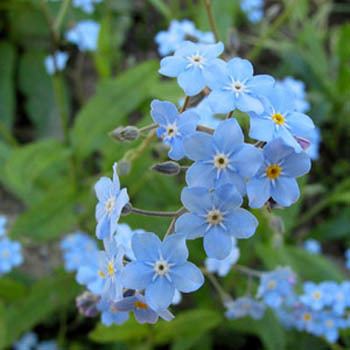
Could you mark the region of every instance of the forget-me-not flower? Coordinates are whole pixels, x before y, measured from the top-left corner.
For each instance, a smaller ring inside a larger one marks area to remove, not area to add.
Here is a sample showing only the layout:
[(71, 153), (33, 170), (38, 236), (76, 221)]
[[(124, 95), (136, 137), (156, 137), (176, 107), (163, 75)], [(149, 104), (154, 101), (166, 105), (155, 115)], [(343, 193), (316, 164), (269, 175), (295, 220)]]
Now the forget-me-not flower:
[(13, 267), (16, 267), (23, 263), (22, 249), (21, 245), (18, 241), (13, 241), (6, 237), (0, 239), (0, 276), (11, 271)]
[(326, 282), (318, 284), (309, 281), (305, 282), (303, 286), (304, 292), (300, 297), (300, 301), (305, 305), (316, 311), (322, 310), (325, 306), (329, 306), (333, 303), (334, 295), (338, 288), (335, 282)]
[(171, 148), (168, 154), (171, 159), (175, 160), (179, 160), (184, 157), (185, 153), (184, 150), (183, 141), (185, 137), (194, 133), (200, 117), (192, 110), (188, 110), (182, 113), (179, 113), (175, 105), (169, 102), (165, 101), (153, 100), (151, 104), (151, 114), (153, 119), (159, 126), (157, 130), (157, 134), (163, 141), (166, 144)]
[(275, 139), (267, 144), (263, 149), (264, 158), (264, 162), (257, 173), (254, 178), (250, 179), (247, 184), (247, 192), (250, 207), (255, 208), (261, 208), (270, 197), (281, 206), (288, 207), (298, 199), (300, 194), (298, 185), (295, 178), (303, 175), (309, 172), (311, 165), (308, 155), (304, 153), (296, 153), (293, 148), (287, 145), (280, 139)]
[(256, 320), (261, 319), (264, 315), (266, 308), (264, 304), (258, 301), (251, 297), (240, 297), (233, 301), (228, 302), (225, 306), (229, 309), (225, 312), (225, 316), (229, 319), (237, 319), (249, 316)]
[(199, 44), (188, 41), (186, 41), (176, 51), (174, 55), (163, 58), (160, 63), (161, 65), (159, 72), (163, 75), (170, 77), (177, 77), (178, 84), (183, 89), (187, 96), (193, 96), (198, 94), (206, 85), (206, 81), (205, 76), (208, 71), (213, 69), (219, 60), (217, 57), (223, 52), (224, 48), (223, 44), (220, 42), (216, 44)]
[(136, 233), (142, 233), (146, 231), (140, 229), (134, 230), (132, 230), (128, 224), (122, 223), (123, 224), (118, 224), (114, 238), (118, 246), (120, 246), (123, 248), (125, 256), (129, 259), (131, 260), (135, 260), (135, 258), (134, 253), (133, 253), (131, 244), (133, 235)]
[(220, 123), (220, 119), (216, 118), (209, 104), (208, 99), (209, 98), (205, 98), (199, 102), (198, 105), (190, 109), (191, 110), (198, 114), (200, 119), (199, 120), (198, 124), (209, 127), (215, 129)]
[(95, 186), (96, 195), (99, 201), (96, 207), (96, 212), (95, 214), (97, 222), (96, 230), (96, 234), (99, 239), (102, 239), (111, 235), (116, 232), (119, 218), (124, 207), (129, 201), (129, 197), (125, 188), (121, 189), (119, 178), (117, 172), (117, 162), (113, 166), (113, 179), (106, 177), (101, 177)]
[(133, 296), (126, 297), (119, 301), (114, 304), (115, 308), (121, 311), (128, 312), (132, 311), (134, 314), (137, 321), (141, 324), (148, 323), (153, 324), (157, 322), (159, 317), (167, 321), (171, 321), (174, 317), (170, 311), (166, 309), (160, 310), (155, 311), (148, 305), (144, 296), (138, 293)]
[(106, 326), (110, 326), (113, 324), (121, 325), (129, 319), (129, 312), (124, 312), (126, 311), (121, 310), (115, 306), (115, 302), (111, 299), (101, 298), (97, 305), (97, 309), (101, 312), (101, 322)]
[(186, 173), (186, 180), (189, 186), (199, 186), (211, 188), (223, 184), (229, 183), (235, 186), (240, 193), (244, 195), (246, 191), (245, 183), (246, 179), (254, 176), (263, 163), (263, 156), (261, 150), (251, 145), (244, 143), (244, 137), (241, 128), (235, 119), (229, 119), (220, 123), (216, 129), (213, 135), (201, 132), (197, 132), (184, 140), (185, 155), (194, 162)]
[(94, 12), (95, 6), (95, 4), (99, 3), (103, 0), (73, 0), (72, 5), (77, 8), (79, 8), (86, 13), (90, 14)]
[(88, 51), (94, 51), (97, 49), (97, 45), (100, 28), (100, 24), (92, 20), (84, 20), (79, 22), (67, 32), (65, 36), (67, 41), (78, 46), (79, 50), (83, 52)]
[(200, 237), (204, 237), (203, 243), (206, 253), (209, 258), (220, 259), (225, 259), (231, 253), (233, 246), (232, 237), (244, 239), (251, 237), (255, 232), (258, 222), (254, 216), (248, 211), (239, 207), (242, 203), (242, 198), (232, 185), (227, 184), (212, 190), (202, 187), (194, 187), (184, 188), (181, 195), (182, 202), (189, 211), (178, 218), (175, 225), (176, 232), (185, 232), (188, 239), (194, 239)]
[(132, 242), (132, 246), (136, 260), (131, 262), (125, 266), (123, 273), (123, 283), (126, 288), (141, 290), (145, 289), (145, 298), (146, 302), (153, 309), (157, 311), (166, 309), (171, 303), (174, 297), (175, 289), (185, 293), (193, 292), (201, 287), (204, 281), (204, 278), (200, 270), (193, 264), (187, 261), (188, 257), (188, 250), (186, 246), (184, 235), (179, 234), (168, 236), (163, 242), (153, 233), (139, 233), (134, 235)]
[(5, 236), (6, 234), (7, 217), (3, 215), (0, 215), (0, 237)]
[(65, 69), (69, 56), (66, 52), (64, 52), (58, 51), (53, 54), (55, 55), (50, 55), (46, 57), (44, 62), (46, 70), (49, 75), (52, 75), (58, 71), (62, 71)]
[(13, 349), (16, 350), (30, 350), (35, 349), (38, 343), (38, 337), (36, 333), (32, 332), (27, 332), (17, 341), (13, 344)]
[(307, 115), (296, 111), (294, 105), (293, 95), (285, 89), (280, 87), (275, 87), (270, 89), (266, 94), (266, 98), (263, 98), (264, 110), (256, 113), (249, 113), (250, 117), (250, 129), (249, 136), (258, 140), (268, 142), (277, 138), (282, 138), (286, 143), (294, 148), (298, 152), (304, 150), (296, 138), (302, 138), (307, 139), (314, 128), (314, 123)]
[(264, 108), (260, 98), (268, 88), (272, 87), (274, 83), (274, 79), (268, 75), (253, 75), (253, 65), (247, 60), (236, 57), (227, 62), (221, 60), (207, 70), (206, 75), (207, 84), (212, 91), (208, 97), (209, 104), (215, 113), (227, 113), (237, 109), (243, 112), (251, 112), (262, 113)]
[(305, 250), (312, 254), (320, 254), (322, 250), (320, 242), (314, 239), (308, 239), (304, 242), (303, 246)]
[(262, 19), (264, 15), (264, 0), (241, 0), (240, 5), (240, 6), (242, 10), (246, 15), (250, 22), (255, 23), (260, 22)]

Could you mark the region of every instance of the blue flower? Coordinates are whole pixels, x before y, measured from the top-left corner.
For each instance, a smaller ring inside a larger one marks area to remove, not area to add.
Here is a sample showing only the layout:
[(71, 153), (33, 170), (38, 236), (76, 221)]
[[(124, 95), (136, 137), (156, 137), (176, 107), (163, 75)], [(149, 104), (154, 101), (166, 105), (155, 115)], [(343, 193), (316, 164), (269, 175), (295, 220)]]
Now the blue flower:
[(79, 267), (76, 278), (79, 283), (85, 285), (93, 293), (115, 301), (120, 299), (122, 297), (123, 287), (121, 279), (121, 275), (123, 267), (123, 262), (124, 252), (122, 248), (116, 244), (115, 239), (104, 239), (105, 251), (99, 251), (96, 253), (91, 255), (89, 262)]
[(266, 305), (270, 306), (272, 308), (278, 308), (284, 303), (288, 304), (294, 301), (294, 294), (293, 287), (296, 282), (296, 278), (294, 272), (288, 267), (280, 267), (272, 271), (267, 273), (263, 273), (260, 279), (260, 283), (257, 294), (258, 297), (263, 299)]
[(180, 86), (188, 96), (193, 96), (201, 92), (206, 85), (205, 75), (208, 71), (213, 69), (218, 61), (217, 57), (223, 52), (224, 48), (223, 44), (221, 43), (207, 45), (203, 44), (198, 44), (187, 41), (182, 44), (180, 48), (176, 50), (175, 55), (163, 58), (160, 63), (161, 65), (159, 72), (163, 75), (170, 77), (177, 77), (177, 81)]
[(25, 333), (18, 341), (13, 344), (13, 349), (16, 350), (34, 350), (38, 343), (38, 339), (37, 335), (33, 332), (27, 332), (29, 333)]
[(330, 284), (326, 283), (316, 284), (312, 282), (305, 282), (303, 286), (304, 292), (300, 297), (300, 301), (305, 305), (316, 311), (322, 310), (325, 306), (328, 306), (332, 304), (334, 296), (334, 292), (338, 289), (335, 283)]
[(99, 3), (103, 0), (73, 0), (73, 3), (72, 3), (74, 7), (79, 8), (86, 13), (90, 14), (94, 12), (94, 5), (97, 3)]
[(309, 239), (305, 241), (303, 246), (305, 250), (312, 254), (320, 254), (322, 249), (321, 246), (320, 242), (314, 239)]
[(264, 0), (242, 0), (241, 3), (241, 8), (242, 10), (246, 15), (251, 22), (254, 23), (260, 22), (263, 18), (264, 14)]
[(232, 185), (227, 184), (210, 191), (203, 187), (194, 187), (184, 188), (181, 195), (182, 202), (186, 208), (191, 213), (186, 213), (179, 217), (176, 222), (175, 227), (176, 232), (185, 232), (188, 239), (194, 239), (200, 237), (204, 237), (204, 248), (208, 257), (216, 259), (225, 259), (231, 253), (233, 246), (232, 237), (239, 238), (250, 238), (255, 232), (258, 222), (254, 216), (246, 210), (241, 208), (242, 198)]
[(113, 167), (113, 179), (105, 177), (101, 177), (95, 186), (95, 191), (99, 201), (96, 207), (96, 219), (97, 221), (96, 234), (99, 239), (102, 239), (115, 233), (120, 215), (124, 206), (129, 202), (129, 197), (125, 188), (121, 189), (119, 179), (117, 172), (117, 163), (115, 163)]
[(184, 157), (184, 152), (183, 141), (185, 137), (194, 133), (200, 117), (194, 112), (190, 110), (180, 113), (178, 111), (175, 105), (169, 102), (165, 101), (153, 100), (151, 104), (151, 113), (153, 120), (160, 126), (157, 130), (157, 134), (163, 141), (166, 144), (171, 148), (168, 154), (171, 159), (175, 160), (179, 160)]
[(245, 179), (254, 176), (263, 163), (263, 156), (261, 150), (251, 145), (244, 143), (244, 137), (241, 128), (235, 119), (230, 119), (220, 123), (213, 135), (201, 132), (197, 132), (184, 140), (185, 155), (189, 158), (195, 161), (188, 170), (186, 174), (186, 180), (189, 186), (201, 186), (211, 188), (219, 185), (229, 183), (235, 186), (242, 195), (246, 193)]
[(129, 313), (119, 309), (113, 301), (109, 299), (101, 298), (97, 305), (97, 309), (102, 312), (101, 313), (101, 322), (106, 326), (110, 326), (114, 324), (120, 325), (127, 321), (129, 317)]
[(79, 22), (66, 33), (65, 37), (67, 41), (78, 46), (79, 50), (83, 52), (88, 51), (96, 51), (97, 47), (98, 38), (100, 29), (100, 24), (94, 21), (90, 20), (84, 20)]
[(52, 55), (47, 56), (44, 61), (46, 70), (49, 75), (52, 75), (58, 71), (62, 71), (65, 69), (69, 56), (66, 52), (57, 51)]
[(184, 236), (180, 234), (168, 236), (163, 242), (153, 233), (141, 233), (133, 235), (132, 246), (136, 260), (126, 265), (123, 274), (123, 281), (125, 288), (140, 290), (145, 289), (145, 297), (146, 302), (153, 309), (157, 311), (166, 309), (171, 303), (176, 289), (182, 292), (188, 293), (196, 290), (202, 286), (204, 279), (200, 270), (193, 264), (187, 261), (188, 257), (188, 251), (185, 241)]
[(296, 138), (300, 138), (307, 139), (314, 128), (314, 124), (310, 118), (305, 114), (295, 111), (293, 96), (285, 89), (278, 87), (270, 89), (266, 94), (266, 98), (263, 99), (264, 109), (262, 112), (253, 113), (249, 113), (250, 117), (250, 129), (249, 136), (255, 139), (268, 142), (277, 138), (282, 138), (286, 143), (294, 148), (298, 152), (304, 150)]
[(137, 321), (142, 324), (147, 323), (153, 324), (157, 322), (159, 317), (167, 321), (171, 321), (174, 317), (171, 312), (166, 309), (154, 311), (147, 303), (144, 296), (138, 293), (133, 296), (127, 297), (115, 303), (114, 305), (117, 309), (121, 311), (128, 312), (132, 311), (134, 314)]
[(216, 118), (215, 117), (213, 112), (208, 102), (208, 98), (204, 98), (198, 105), (190, 109), (192, 111), (196, 113), (200, 118), (198, 124), (209, 127), (215, 129), (220, 123), (220, 119)]
[[(319, 157), (319, 151), (321, 140), (321, 136), (320, 129), (316, 127), (315, 128), (311, 130), (306, 138), (297, 138), (298, 141), (302, 146), (305, 151), (309, 156), (312, 160), (317, 160)], [(303, 147), (302, 141), (306, 142), (305, 146)]]
[(311, 163), (309, 157), (304, 153), (296, 153), (293, 148), (287, 145), (279, 138), (268, 143), (263, 149), (264, 159), (264, 163), (256, 174), (254, 178), (250, 179), (247, 184), (247, 192), (250, 207), (255, 208), (261, 208), (270, 197), (281, 206), (287, 207), (296, 202), (300, 194), (298, 185), (295, 178), (303, 175), (310, 171)]
[(132, 238), (135, 233), (144, 233), (145, 231), (140, 229), (134, 230), (131, 229), (129, 225), (128, 225), (124, 223), (122, 224), (118, 224), (117, 227), (115, 237), (114, 236), (117, 245), (122, 247), (124, 251), (126, 257), (131, 260), (135, 260), (135, 257), (131, 246)]
[(306, 98), (305, 84), (301, 81), (293, 78), (294, 77), (287, 77), (282, 80), (277, 82), (276, 85), (282, 87), (286, 89), (290, 92), (294, 99), (294, 107), (296, 111), (304, 113), (308, 111), (310, 109), (310, 105)]
[(59, 350), (58, 344), (53, 340), (49, 340), (47, 341), (43, 341), (39, 343), (35, 349), (38, 350)]
[(216, 273), (220, 276), (222, 277), (227, 275), (231, 269), (234, 264), (238, 261), (240, 253), (239, 249), (236, 245), (236, 240), (233, 236), (232, 238), (233, 242), (233, 245), (231, 253), (224, 259), (220, 260), (212, 258), (206, 258), (205, 263), (205, 265), (208, 271), (212, 273)]
[(339, 336), (339, 329), (343, 329), (346, 328), (346, 321), (338, 316), (331, 312), (322, 312), (319, 316), (319, 330), (318, 335), (321, 336), (325, 337), (330, 343), (334, 343), (338, 340)]
[(340, 284), (336, 290), (332, 291), (333, 293), (333, 299), (332, 308), (334, 312), (338, 315), (342, 315), (344, 312), (346, 308), (350, 307), (350, 283), (349, 281), (345, 281)]
[(0, 239), (0, 276), (7, 273), (11, 271), (13, 267), (19, 266), (23, 262), (23, 258), (21, 249), (21, 245), (18, 241), (13, 241), (6, 237)]
[(237, 109), (243, 112), (251, 112), (262, 113), (264, 108), (260, 98), (264, 93), (265, 90), (273, 86), (274, 80), (270, 75), (253, 75), (253, 65), (247, 60), (236, 57), (227, 62), (222, 61), (208, 68), (206, 75), (208, 85), (212, 91), (208, 97), (209, 103), (212, 109), (216, 113), (227, 113)]
[(227, 310), (225, 316), (229, 319), (237, 319), (249, 316), (256, 320), (261, 319), (264, 315), (266, 307), (260, 302), (250, 297), (241, 297), (233, 301), (226, 303)]
[(79, 231), (66, 236), (61, 242), (60, 246), (63, 253), (64, 263), (66, 271), (76, 271), (81, 265), (86, 263), (97, 250), (97, 243), (87, 234)]
[(0, 215), (0, 238), (6, 235), (6, 229), (7, 221), (7, 217), (2, 215)]

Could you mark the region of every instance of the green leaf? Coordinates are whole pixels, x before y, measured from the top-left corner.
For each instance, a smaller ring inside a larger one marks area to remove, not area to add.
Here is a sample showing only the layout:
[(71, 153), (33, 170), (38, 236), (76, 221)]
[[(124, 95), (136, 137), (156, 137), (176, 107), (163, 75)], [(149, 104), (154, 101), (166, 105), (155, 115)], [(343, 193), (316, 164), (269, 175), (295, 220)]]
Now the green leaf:
[(290, 266), (297, 274), (300, 279), (305, 280), (309, 280), (317, 282), (324, 280), (330, 280), (340, 281), (344, 279), (344, 275), (338, 267), (334, 263), (323, 256), (319, 255), (314, 255), (309, 253), (303, 249), (296, 247), (287, 246), (275, 247), (260, 244), (256, 247), (258, 256), (263, 260), (268, 269), (273, 269), (280, 265)]
[(16, 54), (14, 46), (7, 42), (3, 41), (0, 44), (0, 123), (8, 128), (12, 127), (14, 121), (15, 105), (15, 95), (14, 76), (15, 62)]
[(149, 1), (164, 17), (170, 21), (172, 18), (171, 10), (170, 9), (165, 3), (163, 0), (149, 0)]
[(127, 115), (133, 111), (150, 96), (150, 87), (157, 82), (157, 73), (158, 63), (152, 60), (134, 67), (119, 75), (116, 79), (112, 79), (104, 82), (98, 89), (96, 94), (80, 112), (77, 117), (72, 132), (72, 140), (77, 153), (81, 157), (85, 157), (106, 144), (110, 141), (107, 133), (119, 125), (125, 123)]
[(18, 301), (13, 305), (6, 308), (5, 320), (7, 327), (5, 342), (8, 346), (19, 337), (22, 333), (31, 329), (37, 324), (44, 321), (55, 312), (59, 312), (70, 304), (76, 296), (80, 288), (76, 283), (72, 277), (64, 273), (58, 273), (51, 277), (45, 278), (34, 284), (30, 290), (21, 301)]
[(285, 332), (282, 326), (272, 311), (268, 309), (265, 313), (264, 318), (260, 320), (255, 320), (246, 317), (242, 319), (229, 322), (229, 326), (235, 330), (258, 336), (262, 341), (266, 350), (284, 350), (286, 347), (286, 339)]
[(6, 301), (13, 301), (18, 299), (26, 295), (27, 291), (27, 288), (22, 284), (8, 277), (1, 277), (0, 280), (0, 299), (2, 299)]

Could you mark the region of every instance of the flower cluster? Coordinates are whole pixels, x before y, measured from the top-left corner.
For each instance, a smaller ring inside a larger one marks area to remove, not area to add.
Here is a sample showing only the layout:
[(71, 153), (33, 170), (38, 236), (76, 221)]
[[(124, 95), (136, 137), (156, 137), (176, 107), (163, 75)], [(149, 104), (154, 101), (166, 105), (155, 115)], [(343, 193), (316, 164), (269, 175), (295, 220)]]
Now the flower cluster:
[(25, 334), (13, 345), (13, 350), (59, 350), (57, 343), (53, 340), (39, 341), (37, 334), (33, 332), (29, 332)]
[(93, 13), (95, 8), (95, 4), (99, 3), (103, 0), (73, 0), (73, 3), (72, 3), (74, 7), (79, 8), (83, 11), (89, 14)]
[(12, 240), (6, 236), (6, 228), (7, 220), (5, 216), (0, 216), (0, 276), (10, 272), (13, 268), (18, 266), (22, 264), (23, 260), (21, 244), (17, 241)]
[(263, 19), (264, 13), (264, 0), (242, 0), (240, 4), (241, 9), (246, 15), (250, 22), (255, 23), (259, 22)]

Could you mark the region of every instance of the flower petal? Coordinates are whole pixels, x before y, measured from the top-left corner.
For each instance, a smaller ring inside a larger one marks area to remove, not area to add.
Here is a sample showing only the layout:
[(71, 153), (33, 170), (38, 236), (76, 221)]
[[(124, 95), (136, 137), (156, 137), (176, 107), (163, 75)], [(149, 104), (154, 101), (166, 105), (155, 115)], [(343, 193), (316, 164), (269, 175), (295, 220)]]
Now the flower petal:
[(213, 136), (214, 141), (221, 152), (227, 153), (233, 150), (235, 146), (243, 144), (244, 140), (244, 136), (242, 131), (236, 119), (230, 119), (221, 122), (216, 129)]
[(173, 234), (167, 237), (162, 243), (162, 255), (168, 262), (176, 264), (181, 264), (187, 260), (189, 253), (186, 245), (185, 234)]
[(245, 239), (251, 237), (255, 232), (258, 225), (258, 222), (254, 215), (253, 215), (248, 211), (242, 208), (238, 208), (233, 211), (232, 212), (227, 219), (229, 223), (227, 228), (231, 235), (239, 239)]
[(177, 81), (181, 88), (183, 89), (187, 96), (193, 96), (198, 94), (206, 85), (203, 75), (200, 69), (196, 67), (194, 67), (186, 70), (179, 74)]
[(132, 239), (132, 247), (136, 260), (145, 261), (156, 261), (158, 258), (161, 245), (161, 242), (158, 236), (153, 233), (147, 232), (142, 233), (135, 233)]
[(231, 91), (219, 90), (213, 90), (207, 97), (209, 105), (214, 113), (222, 113), (222, 114), (230, 112), (234, 110), (236, 106), (235, 101), (234, 95)]
[(239, 80), (244, 80), (253, 76), (254, 70), (252, 64), (248, 60), (237, 57), (235, 57), (227, 62), (227, 68), (230, 74), (234, 79)]
[(155, 311), (159, 310), (163, 310), (167, 308), (171, 303), (175, 292), (175, 288), (173, 284), (168, 281), (166, 277), (159, 277), (145, 289), (145, 295), (146, 301)]
[(128, 288), (137, 290), (141, 290), (147, 287), (151, 283), (154, 273), (151, 267), (147, 266), (143, 262), (134, 261), (136, 262), (131, 262), (127, 264), (122, 272), (122, 282), (125, 288)]
[(240, 150), (236, 152), (232, 158), (232, 163), (237, 170), (240, 175), (244, 177), (253, 177), (260, 168), (263, 163), (263, 154), (261, 150), (253, 146), (254, 145), (244, 144), (240, 149)]
[(211, 196), (208, 189), (203, 187), (184, 187), (181, 193), (181, 200), (184, 205), (190, 212), (199, 213), (204, 213), (211, 209), (212, 203)]
[(194, 214), (186, 213), (182, 215), (176, 220), (175, 227), (175, 231), (179, 233), (182, 233), (187, 235), (187, 239), (194, 239), (200, 237), (202, 237), (204, 233), (206, 228), (206, 224), (203, 218), (201, 218)]
[(202, 286), (204, 282), (204, 278), (202, 273), (199, 268), (189, 261), (181, 265), (176, 266), (171, 269), (171, 277), (174, 283), (176, 289), (177, 289), (181, 292), (189, 293), (194, 291), (198, 289)]
[(167, 101), (153, 100), (151, 103), (151, 115), (154, 121), (160, 125), (166, 125), (170, 123), (173, 123), (177, 117), (179, 113), (176, 107), (173, 103)]
[(185, 70), (188, 63), (185, 58), (177, 56), (169, 56), (171, 57), (166, 57), (161, 60), (160, 65), (159, 73), (165, 76), (170, 77), (176, 77), (180, 75)]
[(287, 207), (296, 202), (300, 195), (298, 184), (294, 178), (281, 177), (275, 182), (275, 186), (272, 186), (271, 193), (272, 198), (281, 206)]
[(196, 161), (210, 159), (214, 152), (212, 145), (212, 136), (207, 134), (203, 132), (196, 132), (196, 133), (184, 139), (184, 145), (186, 156), (190, 159)]
[(266, 179), (251, 179), (247, 184), (247, 193), (249, 200), (249, 206), (252, 208), (261, 208), (271, 196), (270, 191), (270, 180)]
[(306, 153), (302, 152), (300, 153), (294, 153), (285, 158), (283, 162), (283, 174), (287, 176), (288, 177), (298, 177), (304, 175), (310, 171), (311, 166), (311, 162), (309, 157)]
[(101, 177), (97, 182), (95, 185), (95, 189), (96, 195), (99, 201), (103, 202), (107, 200), (108, 199), (110, 195), (110, 191), (112, 187), (112, 182), (110, 178), (106, 177)]
[(228, 234), (222, 229), (214, 225), (205, 235), (203, 240), (205, 252), (209, 258), (213, 258), (221, 260), (226, 258), (230, 253), (232, 249), (232, 239), (229, 234)]

